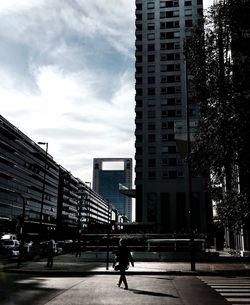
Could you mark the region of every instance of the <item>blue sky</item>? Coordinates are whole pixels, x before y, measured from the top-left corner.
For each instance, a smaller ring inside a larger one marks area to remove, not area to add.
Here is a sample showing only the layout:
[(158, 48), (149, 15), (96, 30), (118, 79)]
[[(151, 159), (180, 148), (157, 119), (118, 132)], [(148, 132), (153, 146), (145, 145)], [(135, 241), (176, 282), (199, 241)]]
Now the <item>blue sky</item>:
[[(49, 152), (57, 162), (84, 181), (92, 181), (92, 159), (100, 157), (134, 157), (134, 0), (35, 0), (0, 0), (0, 113), (14, 125), (36, 142), (41, 141), (49, 143)], [(205, 7), (213, 1), (206, 0)]]

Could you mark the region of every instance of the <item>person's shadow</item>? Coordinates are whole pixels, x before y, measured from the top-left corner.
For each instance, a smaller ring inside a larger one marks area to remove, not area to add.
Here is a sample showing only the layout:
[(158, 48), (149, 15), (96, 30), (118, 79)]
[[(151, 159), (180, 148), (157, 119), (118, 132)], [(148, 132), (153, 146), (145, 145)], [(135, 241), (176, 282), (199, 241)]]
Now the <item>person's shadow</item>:
[(147, 295), (151, 296), (166, 297), (173, 298), (177, 298), (179, 297), (169, 294), (168, 294), (157, 292), (143, 290), (135, 289), (128, 289), (131, 291), (136, 294)]

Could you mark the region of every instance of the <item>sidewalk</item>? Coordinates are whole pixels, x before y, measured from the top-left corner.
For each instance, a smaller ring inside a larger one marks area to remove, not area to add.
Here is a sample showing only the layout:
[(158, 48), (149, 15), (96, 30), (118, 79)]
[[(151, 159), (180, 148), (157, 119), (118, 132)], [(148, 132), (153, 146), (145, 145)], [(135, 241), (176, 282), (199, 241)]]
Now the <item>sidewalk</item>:
[[(1, 267), (2, 271), (7, 272), (17, 272), (33, 274), (37, 274), (79, 276), (83, 276), (89, 274), (116, 274), (118, 273), (112, 269), (112, 261), (110, 262), (107, 271), (105, 262), (91, 262), (83, 261), (82, 257), (76, 258), (72, 253), (54, 257), (54, 264), (53, 268), (46, 267), (46, 259), (42, 259), (38, 261), (30, 261), (22, 263), (21, 267), (17, 268), (17, 263), (13, 263)], [(190, 271), (190, 263), (186, 262), (135, 262), (135, 267), (130, 267), (128, 272), (135, 275), (143, 274), (156, 275), (160, 274), (171, 275), (246, 275), (250, 275), (250, 263), (237, 262), (231, 263), (215, 263), (211, 262), (207, 263), (203, 262), (196, 263), (196, 271)]]

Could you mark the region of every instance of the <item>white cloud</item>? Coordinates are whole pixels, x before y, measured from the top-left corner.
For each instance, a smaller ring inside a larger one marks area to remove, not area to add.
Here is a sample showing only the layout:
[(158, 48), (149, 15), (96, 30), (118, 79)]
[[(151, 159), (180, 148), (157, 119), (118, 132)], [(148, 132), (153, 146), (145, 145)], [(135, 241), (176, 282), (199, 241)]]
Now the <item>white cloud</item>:
[(133, 58), (134, 36), (134, 4), (121, 0), (91, 0), (65, 1), (61, 0), (45, 1), (19, 1), (0, 1), (0, 70), (0, 87), (1, 107), (1, 114), (35, 141), (47, 141), (49, 145), (49, 152), (57, 162), (83, 180), (91, 180), (92, 174), (92, 158), (97, 157), (133, 157), (134, 153), (134, 62)]

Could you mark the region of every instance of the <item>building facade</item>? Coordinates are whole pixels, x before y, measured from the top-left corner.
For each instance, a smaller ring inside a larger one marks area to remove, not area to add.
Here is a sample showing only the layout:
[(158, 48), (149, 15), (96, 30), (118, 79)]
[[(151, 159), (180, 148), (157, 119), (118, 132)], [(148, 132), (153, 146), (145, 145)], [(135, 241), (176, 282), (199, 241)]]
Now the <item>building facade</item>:
[[(120, 193), (119, 189), (119, 185), (123, 185), (130, 189), (132, 188), (132, 158), (95, 158), (93, 161), (93, 189), (99, 194), (107, 201), (117, 209), (119, 214), (127, 216), (129, 221), (132, 221), (132, 199)], [(105, 162), (114, 163), (120, 162), (123, 164), (122, 169), (111, 169), (105, 170), (103, 166)]]
[[(0, 115), (0, 186), (1, 190), (0, 195), (0, 217), (9, 221), (13, 230), (18, 228), (23, 218), (24, 218), (26, 230), (32, 233), (37, 233), (42, 234), (55, 231), (56, 226), (57, 208), (57, 200), (59, 167), (50, 155), (45, 152), (42, 148), (30, 139), (9, 122)], [(43, 201), (43, 206), (41, 211), (41, 204)]]
[(29, 235), (33, 238), (45, 239), (52, 235), (58, 239), (74, 238), (78, 237), (81, 232), (85, 230), (89, 231), (99, 225), (104, 227), (111, 223), (111, 220), (117, 220), (117, 215), (115, 209), (97, 193), (93, 191), (90, 187), (79, 179), (75, 177), (67, 170), (55, 162), (50, 154), (24, 134), (17, 128), (0, 115), (0, 233), (9, 232), (19, 234), (22, 228), (26, 237)]
[[(136, 221), (151, 224), (153, 231), (160, 232), (188, 232), (189, 212), (188, 200), (189, 196), (188, 169), (185, 159), (185, 152), (180, 144), (187, 140), (187, 98), (189, 98), (190, 110), (190, 125), (191, 131), (196, 126), (199, 116), (196, 105), (192, 103), (191, 93), (187, 85), (187, 74), (184, 55), (184, 45), (186, 37), (191, 34), (189, 29), (200, 20), (203, 9), (202, 0), (180, 0), (150, 1), (136, 0), (136, 71), (135, 75), (136, 81), (136, 104), (135, 108), (136, 116), (135, 120), (136, 126), (135, 134), (136, 138), (135, 146), (136, 150)], [(196, 232), (207, 232), (211, 211), (205, 190), (206, 183), (202, 177), (192, 177), (192, 201), (194, 221), (193, 226)]]

